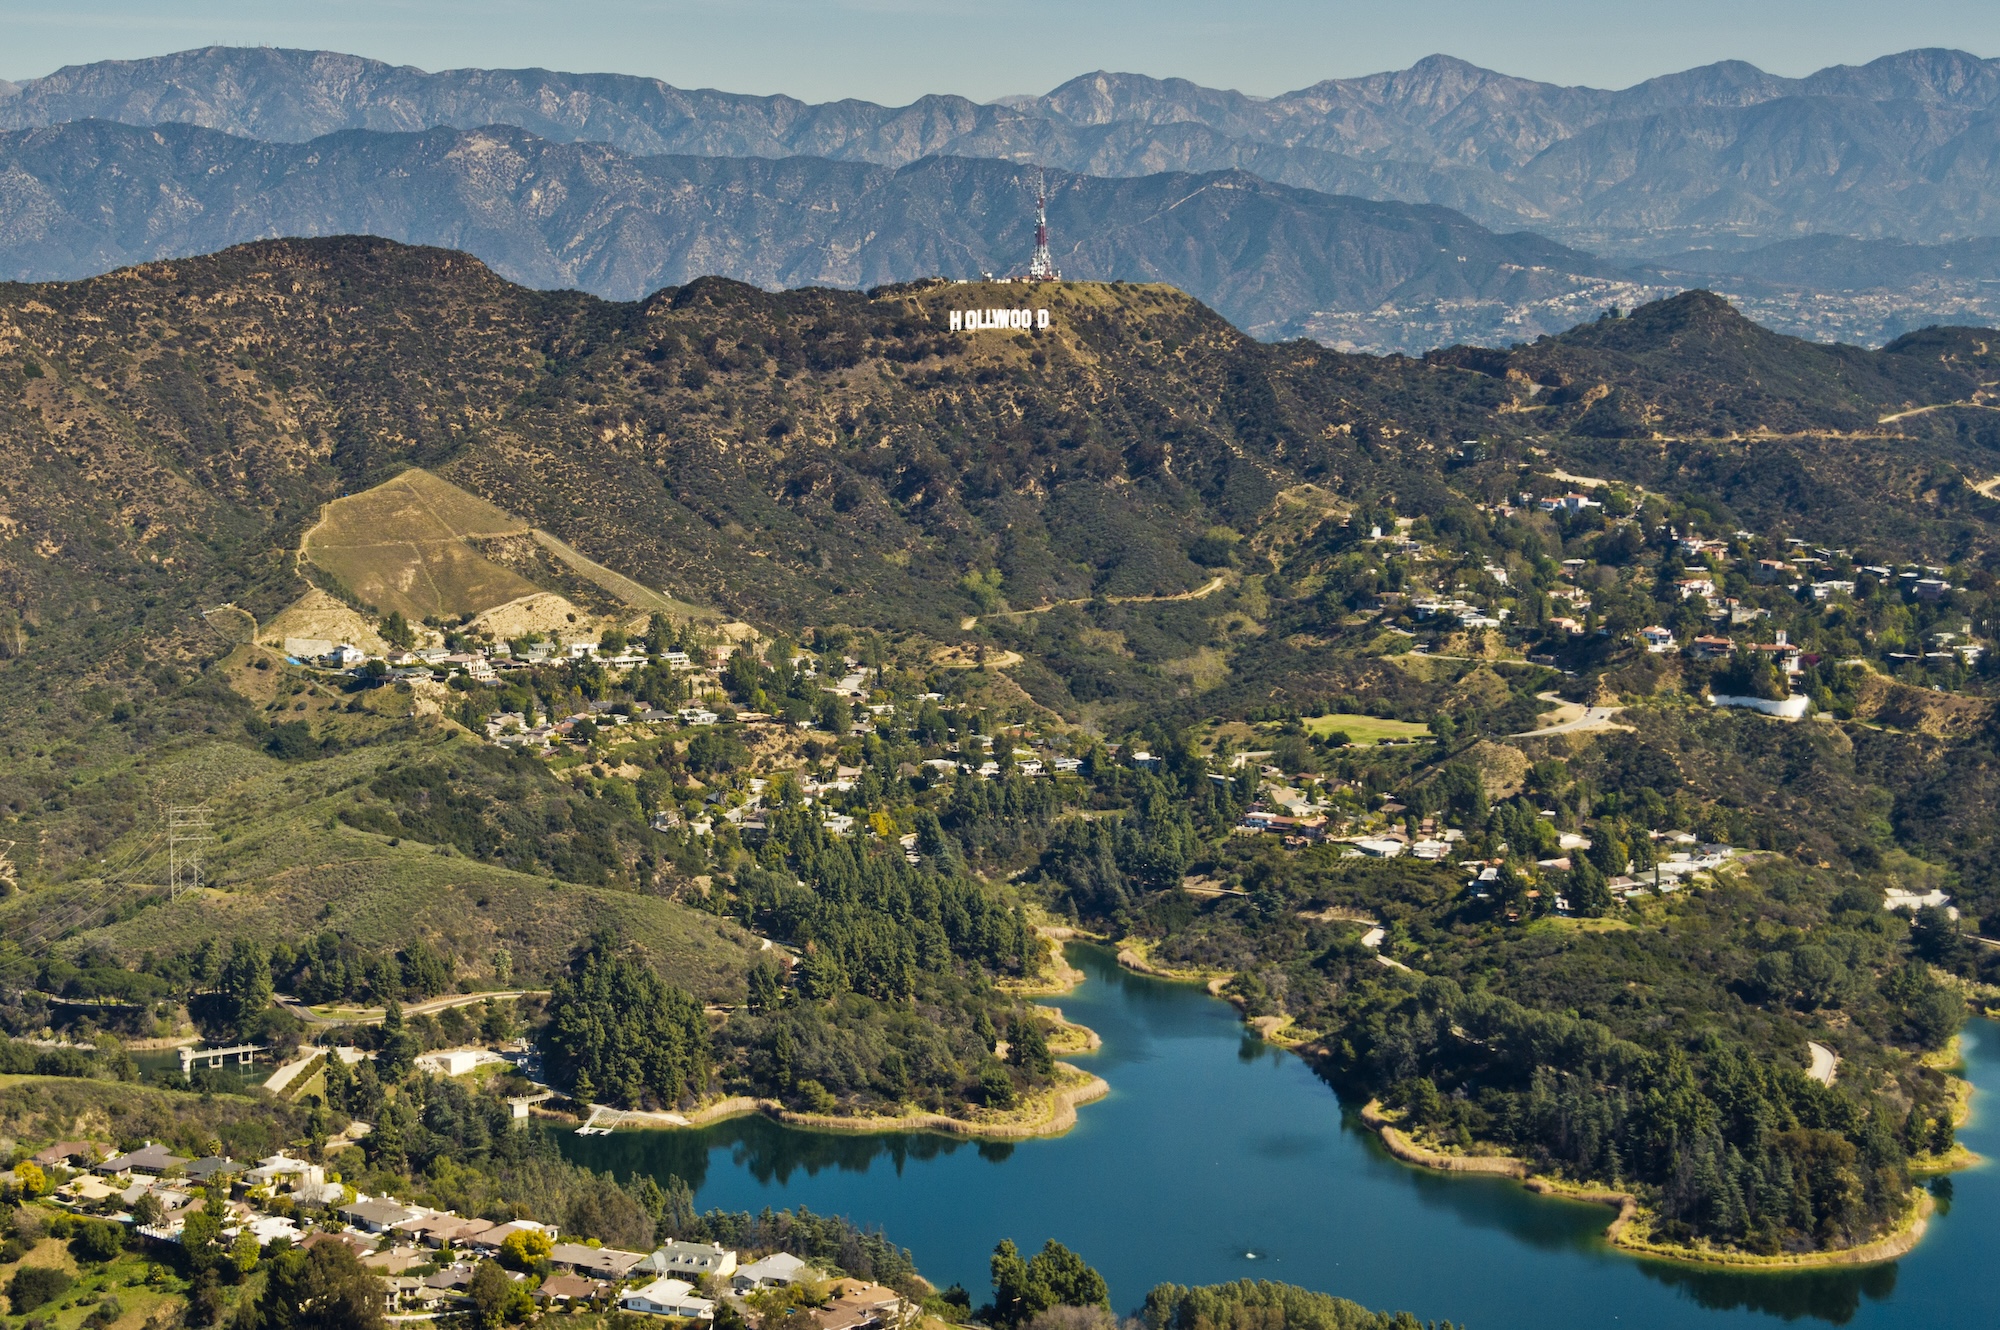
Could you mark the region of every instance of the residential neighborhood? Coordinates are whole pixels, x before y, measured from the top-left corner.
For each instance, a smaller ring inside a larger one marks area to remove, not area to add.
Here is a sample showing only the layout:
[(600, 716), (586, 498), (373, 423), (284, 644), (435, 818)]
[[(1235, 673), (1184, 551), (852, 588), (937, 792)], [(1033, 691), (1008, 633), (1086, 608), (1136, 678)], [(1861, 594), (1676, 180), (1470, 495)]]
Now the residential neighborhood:
[[(469, 1216), (358, 1193), (320, 1165), (284, 1152), (251, 1162), (216, 1156), (190, 1160), (150, 1141), (131, 1151), (111, 1152), (103, 1142), (71, 1140), (37, 1150), (30, 1161), (49, 1190), (48, 1203), (77, 1214), (102, 1217), (127, 1226), (145, 1243), (180, 1244), (197, 1209), (219, 1220), (218, 1240), (237, 1249), (246, 1241), (269, 1251), (344, 1243), (377, 1278), (392, 1320), (431, 1319), (473, 1309), (472, 1284), (482, 1265), (494, 1264), (539, 1308), (618, 1310), (671, 1320), (710, 1322), (725, 1304), (749, 1326), (759, 1326), (773, 1289), (817, 1299), (806, 1308), (818, 1330), (900, 1330), (915, 1314), (907, 1298), (880, 1284), (837, 1275), (783, 1249), (746, 1254), (711, 1243), (667, 1241), (648, 1251), (617, 1249), (595, 1241), (566, 1241), (555, 1223)], [(18, 1171), (6, 1186), (21, 1185)]]

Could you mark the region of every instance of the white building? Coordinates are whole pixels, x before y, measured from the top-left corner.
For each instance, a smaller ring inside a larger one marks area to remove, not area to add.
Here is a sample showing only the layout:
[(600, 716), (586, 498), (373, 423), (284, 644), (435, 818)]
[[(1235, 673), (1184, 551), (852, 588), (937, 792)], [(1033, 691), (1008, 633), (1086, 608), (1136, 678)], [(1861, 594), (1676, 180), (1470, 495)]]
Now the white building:
[(439, 1075), (453, 1077), (469, 1073), (488, 1058), (482, 1058), (482, 1049), (455, 1049), (434, 1052), (421, 1055), (414, 1061), (420, 1069)]
[(628, 1291), (620, 1301), (624, 1310), (654, 1315), (713, 1320), (714, 1302), (694, 1295), (694, 1286), (686, 1280), (670, 1277), (663, 1277)]
[(800, 1258), (785, 1252), (779, 1252), (738, 1268), (731, 1281), (733, 1289), (739, 1293), (747, 1293), (760, 1288), (791, 1284), (818, 1277), (818, 1272)]
[(691, 1279), (705, 1275), (724, 1280), (736, 1271), (738, 1265), (736, 1253), (717, 1244), (705, 1244), (671, 1240), (657, 1249), (648, 1258), (649, 1268), (664, 1276), (680, 1276)]

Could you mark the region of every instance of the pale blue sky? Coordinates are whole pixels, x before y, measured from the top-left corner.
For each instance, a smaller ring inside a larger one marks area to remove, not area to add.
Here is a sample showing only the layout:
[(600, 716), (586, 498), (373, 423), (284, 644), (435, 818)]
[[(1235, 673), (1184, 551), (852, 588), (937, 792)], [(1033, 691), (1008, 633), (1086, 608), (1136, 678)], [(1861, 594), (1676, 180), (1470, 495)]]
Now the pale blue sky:
[(214, 43), (329, 48), (427, 68), (525, 66), (645, 74), (679, 84), (827, 100), (846, 96), (899, 104), (927, 91), (953, 92), (979, 99), (1046, 89), (1096, 67), (1186, 78), (1267, 95), (1325, 79), (1399, 67), (1436, 50), (1522, 76), (1611, 87), (1718, 59), (1739, 58), (1788, 76), (1918, 46), (1952, 46), (1984, 56), (2000, 55), (2000, 3), (1995, 0), (1455, 0), (1061, 0), (635, 0), (559, 4), (536, 0), (181, 0), (0, 0), (0, 77), (22, 79), (74, 63), (143, 56)]

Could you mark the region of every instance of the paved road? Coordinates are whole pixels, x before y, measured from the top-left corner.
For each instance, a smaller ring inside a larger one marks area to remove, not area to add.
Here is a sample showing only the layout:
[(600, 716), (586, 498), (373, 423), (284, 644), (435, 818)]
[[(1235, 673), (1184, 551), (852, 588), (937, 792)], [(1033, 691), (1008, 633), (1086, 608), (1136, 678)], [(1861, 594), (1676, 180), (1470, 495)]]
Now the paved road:
[[(436, 1012), (453, 1007), (477, 1004), (489, 999), (502, 1000), (532, 995), (545, 996), (550, 990), (510, 990), (504, 991), (449, 995), (403, 1006), (405, 1017)], [(318, 1025), (379, 1024), (384, 1014), (379, 1010), (349, 1018), (337, 1018), (320, 1016), (295, 998), (283, 995), (274, 995), (274, 1002), (305, 1022)]]
[(1556, 704), (1560, 718), (1556, 723), (1534, 730), (1517, 734), (1511, 737), (1542, 737), (1566, 733), (1630, 728), (1615, 723), (1614, 718), (1625, 708), (1618, 706), (1596, 707), (1562, 702), (1554, 692), (1545, 692), (1537, 695), (1538, 699)]
[(1839, 1059), (1831, 1048), (1810, 1040), (1808, 1046), (1811, 1057), (1811, 1065), (1807, 1073), (1810, 1078), (1830, 1087), (1834, 1080)]

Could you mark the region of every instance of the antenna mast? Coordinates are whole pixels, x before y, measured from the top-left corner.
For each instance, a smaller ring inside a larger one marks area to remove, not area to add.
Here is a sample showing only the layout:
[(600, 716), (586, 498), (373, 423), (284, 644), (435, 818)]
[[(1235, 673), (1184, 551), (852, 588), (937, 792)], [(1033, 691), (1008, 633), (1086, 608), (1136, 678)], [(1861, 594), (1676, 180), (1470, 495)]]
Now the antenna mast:
[(1028, 271), (1028, 281), (1060, 281), (1060, 272), (1055, 268), (1048, 244), (1048, 228), (1046, 216), (1046, 187), (1045, 172), (1038, 172), (1036, 193), (1037, 205), (1035, 236), (1035, 247)]

